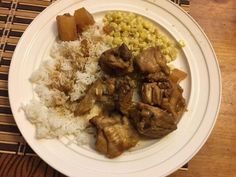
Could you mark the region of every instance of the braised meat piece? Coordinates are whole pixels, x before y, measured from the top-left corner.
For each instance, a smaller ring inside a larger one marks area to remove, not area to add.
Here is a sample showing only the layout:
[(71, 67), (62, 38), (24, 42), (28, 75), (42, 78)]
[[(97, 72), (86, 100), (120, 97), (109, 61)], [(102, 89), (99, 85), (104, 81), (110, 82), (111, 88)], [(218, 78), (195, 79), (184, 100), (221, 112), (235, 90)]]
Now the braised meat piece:
[(161, 105), (163, 97), (164, 91), (164, 90), (159, 88), (157, 84), (158, 83), (144, 83), (142, 86), (141, 94), (142, 98), (143, 101), (148, 104), (153, 105)]
[(133, 72), (133, 57), (131, 52), (125, 44), (123, 44), (120, 46), (112, 49), (106, 50), (108, 51), (103, 52), (99, 59), (99, 64), (103, 71), (111, 75), (125, 75), (125, 74)]
[(132, 104), (132, 99), (135, 86), (135, 82), (129, 76), (119, 77), (115, 77), (117, 78), (107, 76), (106, 78), (100, 79), (99, 79), (91, 85), (86, 94), (82, 99), (80, 99), (75, 112), (75, 115), (82, 115), (87, 113), (91, 110), (95, 103), (100, 103), (100, 106), (107, 112), (117, 110), (124, 114), (124, 115), (128, 115), (129, 109)]
[(167, 63), (166, 60), (163, 55), (162, 55), (160, 50), (159, 47), (150, 47), (141, 52), (140, 55), (136, 58), (135, 62), (140, 71), (144, 73), (151, 73), (160, 72), (160, 71), (164, 72), (164, 73), (169, 75), (170, 72), (168, 66), (165, 64)]
[(128, 61), (132, 59), (132, 57), (133, 57), (131, 52), (127, 46), (126, 44), (125, 46), (124, 42), (118, 49), (118, 56), (122, 58), (124, 61)]
[(182, 95), (183, 91), (183, 90), (179, 85), (174, 83), (173, 85), (172, 83), (172, 91), (169, 97), (164, 98), (161, 105), (161, 108), (165, 109), (173, 114), (174, 118), (175, 118), (175, 122), (178, 123), (180, 120), (183, 114), (186, 110), (186, 102)]
[(115, 87), (116, 83), (116, 79), (108, 76), (105, 78), (103, 78), (103, 88), (96, 92), (96, 98), (97, 104), (98, 102), (100, 106), (104, 112), (110, 112), (114, 111), (116, 106), (115, 105), (114, 96), (116, 89)]
[(154, 82), (163, 81), (167, 81), (169, 78), (169, 76), (162, 72), (155, 72), (157, 73), (152, 73), (144, 76), (143, 78), (142, 76), (142, 80), (146, 81), (147, 82)]
[(105, 87), (104, 88), (102, 95), (102, 96), (97, 99), (105, 109), (106, 110), (116, 110), (125, 115), (128, 115), (129, 110), (131, 105), (132, 105), (132, 101), (134, 90), (134, 89), (136, 86), (136, 85), (135, 81), (128, 76), (118, 77), (111, 77), (107, 76), (104, 80), (103, 82)]
[(96, 116), (89, 121), (96, 127), (97, 133), (96, 142), (95, 146), (97, 151), (105, 155), (109, 158), (114, 158), (120, 155), (126, 150), (127, 150), (136, 145), (139, 139), (136, 131), (129, 122), (129, 121), (126, 117), (122, 117), (119, 115), (114, 115), (111, 117), (103, 115), (99, 116)]
[(93, 107), (95, 102), (95, 97), (94, 99), (93, 95), (89, 94), (86, 94), (79, 102), (77, 106), (76, 107), (76, 111), (75, 109), (74, 115), (77, 116), (83, 115), (89, 112)]
[(128, 76), (124, 76), (126, 77), (121, 77), (116, 80), (116, 96), (114, 97), (115, 99), (116, 108), (122, 113), (125, 115), (128, 115), (129, 110), (132, 104), (132, 100), (135, 86), (136, 86), (135, 82)]
[(145, 136), (152, 138), (160, 138), (168, 134), (176, 129), (177, 129), (177, 127), (175, 123), (175, 119), (172, 114), (165, 111), (163, 109), (139, 102), (131, 110), (130, 119), (139, 133)]
[(147, 104), (159, 106), (160, 108), (164, 109), (173, 114), (176, 123), (179, 122), (180, 118), (186, 109), (186, 104), (182, 94), (183, 91), (179, 84), (172, 81), (171, 78), (165, 75), (159, 73), (155, 73), (153, 74), (149, 74), (144, 80), (145, 83), (143, 83), (141, 93), (142, 98), (143, 102), (147, 103)]
[(78, 104), (74, 113), (76, 116), (83, 115), (89, 112), (93, 107), (96, 101), (97, 97), (101, 96), (102, 92), (103, 94), (104, 87), (103, 82), (99, 79), (93, 83), (89, 88), (86, 93), (85, 96), (80, 99)]
[[(168, 77), (165, 76), (165, 77), (159, 74), (152, 74), (153, 77), (149, 77), (152, 76), (149, 74), (146, 79), (146, 80), (142, 85), (141, 90), (141, 94), (143, 102), (148, 104), (153, 105), (161, 106), (164, 98), (168, 98), (171, 96), (173, 84)], [(151, 81), (151, 83), (147, 82), (150, 81)]]

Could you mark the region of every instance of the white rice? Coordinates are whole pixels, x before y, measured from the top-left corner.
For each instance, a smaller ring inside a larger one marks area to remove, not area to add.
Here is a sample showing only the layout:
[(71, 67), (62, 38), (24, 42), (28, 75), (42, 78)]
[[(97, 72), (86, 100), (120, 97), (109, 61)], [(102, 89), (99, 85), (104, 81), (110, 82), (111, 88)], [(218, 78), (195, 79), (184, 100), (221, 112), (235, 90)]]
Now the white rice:
[[(36, 126), (36, 138), (58, 138), (73, 135), (75, 143), (81, 144), (88, 143), (88, 135), (85, 131), (89, 124), (88, 121), (99, 112), (99, 107), (94, 107), (89, 114), (79, 117), (75, 117), (74, 113), (73, 113), (76, 108), (78, 99), (85, 94), (85, 91), (88, 85), (92, 84), (102, 74), (98, 64), (98, 59), (102, 52), (108, 49), (106, 45), (101, 40), (99, 41), (94, 40), (94, 38), (100, 38), (101, 33), (97, 26), (93, 26), (81, 35), (81, 39), (79, 40), (68, 42), (56, 42), (51, 51), (51, 59), (44, 61), (36, 71), (31, 75), (30, 80), (34, 87), (34, 90), (37, 96), (32, 99), (29, 104), (22, 106), (25, 114), (29, 121)], [(89, 56), (85, 58), (81, 57), (81, 40), (86, 39), (89, 43)], [(66, 93), (58, 88), (58, 85), (65, 86), (70, 86), (70, 90)], [(77, 68), (78, 60), (85, 60), (84, 69), (79, 69), (80, 65)]]

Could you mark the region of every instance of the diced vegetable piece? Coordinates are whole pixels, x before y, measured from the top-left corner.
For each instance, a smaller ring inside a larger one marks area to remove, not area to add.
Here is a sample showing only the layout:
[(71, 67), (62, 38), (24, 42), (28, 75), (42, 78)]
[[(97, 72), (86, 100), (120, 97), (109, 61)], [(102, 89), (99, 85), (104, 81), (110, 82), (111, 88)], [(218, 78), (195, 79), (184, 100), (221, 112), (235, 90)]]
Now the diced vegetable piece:
[(75, 11), (74, 14), (75, 19), (77, 27), (78, 32), (82, 32), (85, 27), (91, 25), (93, 25), (95, 22), (93, 17), (84, 7), (82, 8), (81, 8)]
[(185, 73), (185, 72), (175, 68), (175, 69), (172, 70), (170, 77), (170, 79), (174, 82), (178, 84), (179, 83), (187, 77), (187, 73)]
[(103, 28), (103, 30), (105, 34), (109, 34), (113, 31), (113, 27), (112, 27), (109, 25), (105, 25)]
[(77, 33), (75, 20), (74, 16), (72, 16), (69, 14), (63, 14), (65, 15), (60, 15), (56, 17), (58, 30), (59, 38), (60, 40), (65, 41), (72, 41), (77, 39)]

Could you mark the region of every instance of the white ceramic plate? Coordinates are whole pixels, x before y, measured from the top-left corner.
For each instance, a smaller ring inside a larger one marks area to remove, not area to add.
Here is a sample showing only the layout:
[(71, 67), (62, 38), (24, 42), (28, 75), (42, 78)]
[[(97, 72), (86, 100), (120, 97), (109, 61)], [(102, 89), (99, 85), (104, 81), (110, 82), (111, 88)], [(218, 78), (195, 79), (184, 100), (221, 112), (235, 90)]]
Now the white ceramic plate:
[[(55, 3), (42, 12), (31, 24), (27, 29), (18, 44), (12, 59), (9, 76), (9, 94), (11, 107), (17, 124), (22, 134), (28, 143), (37, 154), (50, 165), (68, 176), (80, 176), (93, 177), (97, 176), (110, 177), (137, 177), (166, 176), (179, 168), (191, 159), (198, 151), (207, 139), (213, 127), (216, 120), (219, 108), (221, 96), (221, 84), (219, 68), (215, 54), (211, 45), (205, 34), (193, 19), (179, 7), (168, 0), (152, 1), (149, 2), (140, 0), (130, 1), (132, 0), (88, 0), (84, 1), (78, 0), (62, 0)], [(184, 95), (188, 104), (188, 110), (184, 115), (178, 126), (177, 130), (160, 140), (155, 140), (148, 143), (142, 143), (130, 152), (127, 152), (118, 158), (110, 160), (95, 152), (94, 150), (87, 147), (80, 147), (74, 144), (67, 145), (67, 139), (55, 140), (39, 140), (35, 139), (35, 128), (26, 118), (22, 110), (19, 109), (22, 103), (28, 103), (33, 96), (32, 86), (28, 79), (33, 71), (36, 70), (42, 60), (48, 57), (50, 48), (55, 41), (57, 33), (56, 26), (56, 15), (71, 12), (81, 7), (86, 7), (94, 16), (97, 21), (101, 20), (104, 14), (110, 10), (117, 10), (130, 11), (141, 15), (151, 20), (159, 26), (162, 30), (167, 35), (177, 41), (184, 40), (186, 44), (175, 63), (176, 67), (180, 68), (188, 73), (188, 77), (182, 84), (184, 91)]]

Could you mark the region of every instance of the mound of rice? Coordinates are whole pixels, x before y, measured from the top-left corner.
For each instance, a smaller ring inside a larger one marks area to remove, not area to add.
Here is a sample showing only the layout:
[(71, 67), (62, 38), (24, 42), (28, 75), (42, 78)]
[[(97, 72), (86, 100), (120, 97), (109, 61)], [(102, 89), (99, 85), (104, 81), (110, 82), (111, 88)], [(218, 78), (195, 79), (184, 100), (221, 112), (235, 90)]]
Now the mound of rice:
[[(79, 117), (75, 117), (74, 112), (78, 103), (78, 101), (85, 93), (87, 86), (93, 83), (102, 73), (98, 64), (98, 59), (102, 52), (108, 49), (108, 48), (101, 39), (101, 31), (97, 26), (93, 26), (84, 32), (79, 40), (68, 42), (56, 42), (52, 48), (50, 53), (51, 57), (42, 63), (38, 69), (31, 75), (30, 80), (34, 87), (34, 91), (38, 95), (32, 99), (29, 104), (22, 106), (26, 116), (30, 122), (36, 125), (36, 138), (59, 138), (68, 135), (74, 135), (77, 143), (81, 143), (81, 138), (82, 136), (86, 143), (86, 138), (83, 134), (88, 125), (89, 119), (98, 114), (99, 110), (98, 107), (94, 107), (88, 115)], [(84, 45), (82, 41), (86, 41)]]

